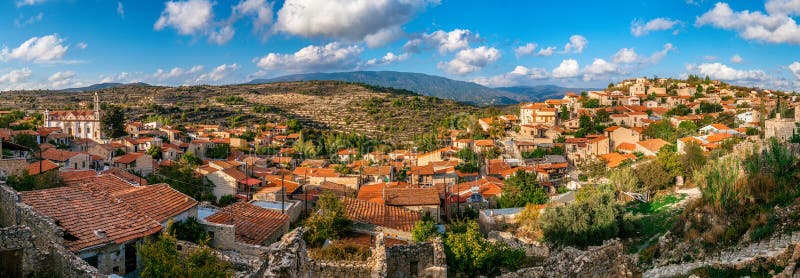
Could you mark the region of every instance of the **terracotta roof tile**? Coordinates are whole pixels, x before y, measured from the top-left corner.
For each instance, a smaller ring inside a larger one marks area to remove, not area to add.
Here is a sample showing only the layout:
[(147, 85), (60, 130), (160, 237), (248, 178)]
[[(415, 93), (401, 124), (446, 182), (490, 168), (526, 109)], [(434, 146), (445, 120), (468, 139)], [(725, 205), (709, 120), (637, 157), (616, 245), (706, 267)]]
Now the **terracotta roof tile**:
[[(52, 162), (52, 161), (46, 159), (39, 162), (34, 162), (28, 165), (27, 170), (28, 174), (31, 175), (36, 175), (42, 172), (46, 172), (54, 169), (58, 169), (60, 166), (57, 164)], [(42, 171), (40, 171), (40, 166), (41, 164)]]
[(420, 218), (419, 213), (403, 208), (384, 205), (346, 197), (342, 197), (343, 204), (347, 215), (353, 221), (385, 227), (398, 230), (410, 232), (414, 225)]
[(205, 218), (205, 221), (219, 224), (234, 225), (235, 233), (235, 240), (244, 243), (256, 245), (265, 245), (270, 236), (281, 229), (289, 220), (288, 216), (278, 212), (267, 209), (245, 202), (238, 202), (224, 208), (212, 215)]
[(41, 155), (42, 158), (54, 161), (63, 162), (68, 160), (73, 157), (77, 155), (79, 155), (79, 153), (54, 148), (50, 148), (42, 152)]
[(118, 156), (113, 158), (114, 163), (120, 163), (127, 164), (131, 163), (135, 161), (139, 158), (146, 155), (147, 154), (141, 153), (131, 152), (133, 153), (128, 153), (124, 155)]
[(166, 184), (157, 184), (149, 186), (143, 186), (137, 187), (133, 190), (119, 194), (115, 196), (131, 206), (131, 208), (153, 219), (158, 222), (163, 222), (197, 205), (197, 201), (186, 195), (177, 191)]
[(440, 205), (439, 195), (436, 188), (384, 188), (384, 202), (386, 205), (401, 206)]

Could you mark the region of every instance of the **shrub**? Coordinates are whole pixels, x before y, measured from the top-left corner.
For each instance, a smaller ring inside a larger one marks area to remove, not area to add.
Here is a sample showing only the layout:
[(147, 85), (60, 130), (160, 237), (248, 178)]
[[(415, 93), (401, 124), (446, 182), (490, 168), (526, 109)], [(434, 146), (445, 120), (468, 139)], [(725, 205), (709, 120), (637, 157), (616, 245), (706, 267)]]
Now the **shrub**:
[(321, 246), (327, 240), (334, 240), (339, 238), (351, 224), (351, 220), (347, 218), (342, 204), (339, 198), (330, 193), (326, 193), (322, 195), (317, 203), (320, 212), (314, 214), (306, 220), (305, 225), (307, 231), (304, 235), (307, 243), (312, 246)]
[(604, 240), (617, 236), (619, 229), (618, 217), (622, 209), (615, 202), (613, 193), (599, 191), (591, 195), (579, 198), (573, 203), (566, 206), (547, 209), (539, 220), (545, 240), (558, 244), (586, 246), (600, 243)]
[(198, 222), (197, 218), (193, 217), (190, 217), (184, 220), (175, 222), (170, 226), (169, 233), (175, 237), (180, 240), (188, 241), (199, 244), (203, 242), (207, 239), (207, 234), (203, 225)]
[(525, 251), (518, 249), (514, 249), (503, 243), (495, 242), (490, 242), (483, 237), (478, 228), (477, 222), (473, 221), (468, 221), (464, 231), (457, 233), (453, 231), (447, 234), (444, 244), (449, 270), (458, 273), (474, 276), (481, 275), (494, 276), (499, 275), (502, 269), (509, 271), (513, 271), (521, 267), (525, 261)]
[(536, 204), (545, 204), (548, 200), (548, 196), (544, 191), (543, 187), (539, 185), (536, 174), (521, 170), (504, 181), (505, 186), (503, 189), (503, 193), (497, 201), (499, 207), (503, 208), (518, 207), (522, 207), (529, 203)]
[(316, 259), (323, 260), (337, 261), (341, 260), (348, 261), (367, 261), (371, 255), (371, 250), (367, 247), (344, 243), (335, 243), (323, 248), (313, 249), (309, 249), (309, 256)]

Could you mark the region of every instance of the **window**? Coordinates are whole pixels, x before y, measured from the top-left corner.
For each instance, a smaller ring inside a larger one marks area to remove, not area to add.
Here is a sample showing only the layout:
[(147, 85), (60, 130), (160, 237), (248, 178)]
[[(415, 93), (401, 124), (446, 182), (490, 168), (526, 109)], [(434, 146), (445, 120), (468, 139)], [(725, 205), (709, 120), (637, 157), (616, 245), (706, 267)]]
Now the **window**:
[(96, 268), (98, 265), (98, 257), (99, 256), (95, 255), (84, 259), (88, 264)]

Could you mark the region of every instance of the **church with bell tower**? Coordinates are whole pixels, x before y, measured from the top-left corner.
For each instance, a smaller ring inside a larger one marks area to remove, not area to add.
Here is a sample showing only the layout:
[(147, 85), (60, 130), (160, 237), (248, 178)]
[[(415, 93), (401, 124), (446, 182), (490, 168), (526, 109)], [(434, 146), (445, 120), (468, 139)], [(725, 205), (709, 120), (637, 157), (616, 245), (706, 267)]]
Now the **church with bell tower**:
[(64, 133), (74, 136), (76, 138), (87, 138), (95, 141), (100, 142), (103, 137), (101, 126), (101, 112), (99, 95), (95, 91), (92, 110), (62, 111), (53, 111), (45, 110), (43, 115), (44, 121), (44, 127), (60, 127)]

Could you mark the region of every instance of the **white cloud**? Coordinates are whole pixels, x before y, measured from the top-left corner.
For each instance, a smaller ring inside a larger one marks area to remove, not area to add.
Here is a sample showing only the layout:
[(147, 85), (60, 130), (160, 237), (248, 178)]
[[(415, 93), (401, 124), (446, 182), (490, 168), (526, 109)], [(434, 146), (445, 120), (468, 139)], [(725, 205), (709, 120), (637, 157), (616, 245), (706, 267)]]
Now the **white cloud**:
[(765, 4), (766, 11), (770, 14), (778, 14), (795, 15), (800, 14), (800, 0), (768, 0)]
[(225, 25), (218, 30), (212, 31), (209, 35), (209, 41), (218, 45), (223, 45), (233, 38), (235, 31), (231, 25)]
[(592, 64), (584, 68), (583, 73), (584, 73), (583, 78), (585, 81), (589, 81), (595, 79), (600, 76), (605, 76), (619, 72), (617, 65), (598, 58), (594, 60)]
[(211, 71), (205, 74), (199, 75), (195, 81), (196, 84), (208, 83), (209, 82), (214, 83), (224, 79), (228, 77), (232, 73), (239, 69), (238, 65), (234, 63), (230, 65), (226, 64), (223, 64), (215, 68)]
[(584, 37), (580, 35), (572, 35), (569, 40), (570, 41), (566, 44), (565, 44), (563, 53), (582, 53), (585, 47), (588, 43), (588, 40)]
[(399, 26), (394, 26), (392, 27), (382, 29), (375, 33), (365, 36), (364, 40), (368, 47), (372, 48), (376, 48), (387, 44), (394, 41), (405, 33), (402, 30)]
[(796, 61), (791, 64), (788, 67), (789, 70), (795, 78), (797, 78), (798, 81), (800, 81), (800, 62), (799, 62)]
[[(794, 19), (789, 16), (789, 14), (799, 13), (800, 7), (797, 7), (796, 1), (769, 1), (767, 4), (768, 15), (758, 11), (751, 12), (747, 10), (739, 12), (733, 11), (727, 3), (717, 3), (714, 8), (697, 18), (695, 25), (697, 26), (710, 25), (722, 29), (736, 31), (739, 36), (747, 40), (753, 40), (771, 43), (783, 43), (800, 44), (800, 28)], [(781, 12), (775, 9), (783, 9)]]
[(731, 62), (734, 63), (738, 64), (743, 62), (745, 60), (739, 55), (737, 54), (733, 56), (730, 59)]
[(518, 65), (510, 72), (504, 74), (488, 77), (477, 77), (471, 81), (485, 86), (496, 87), (517, 85), (526, 81), (546, 79), (549, 74), (547, 70), (543, 68), (530, 68)]
[(551, 46), (550, 47), (542, 48), (541, 48), (537, 54), (539, 56), (550, 56), (553, 54), (554, 54), (556, 48)]
[(318, 46), (310, 45), (299, 50), (292, 54), (270, 53), (264, 56), (253, 60), (259, 67), (269, 70), (281, 70), (293, 72), (298, 72), (310, 70), (318, 71), (323, 70), (346, 69), (351, 69), (358, 65), (360, 60), (359, 56), (363, 49), (357, 45), (345, 46), (337, 42), (333, 42), (323, 46)]
[(440, 53), (443, 54), (467, 48), (469, 47), (471, 42), (479, 41), (479, 34), (474, 34), (472, 31), (464, 29), (455, 29), (448, 32), (442, 30), (438, 30), (431, 33), (423, 34), (421, 38), (413, 39), (408, 42), (404, 45), (404, 50), (407, 52), (416, 53), (420, 51), (424, 48), (437, 48)]
[(117, 7), (116, 11), (119, 16), (124, 18), (125, 14), (124, 7), (122, 3), (123, 2), (117, 2)]
[(128, 72), (122, 72), (116, 75), (106, 76), (101, 76), (102, 79), (98, 82), (101, 83), (127, 83), (130, 75)]
[(492, 47), (480, 46), (482, 47), (461, 50), (456, 54), (454, 59), (448, 62), (440, 62), (437, 66), (444, 71), (450, 74), (459, 75), (465, 75), (477, 71), (498, 60), (501, 56), (500, 51)]
[(0, 60), (16, 59), (26, 61), (31, 61), (38, 63), (53, 62), (61, 59), (68, 49), (69, 47), (62, 44), (64, 40), (60, 38), (56, 34), (39, 37), (33, 37), (24, 42), (20, 46), (9, 51), (9, 48), (3, 48), (0, 52)]
[(48, 79), (51, 88), (62, 88), (69, 84), (74, 84), (73, 79), (76, 75), (76, 73), (72, 71), (65, 71), (61, 72), (57, 72), (50, 76)]
[(535, 43), (526, 43), (528, 44), (514, 48), (515, 55), (518, 57), (525, 55), (528, 55), (533, 54), (538, 45)]
[(666, 43), (665, 45), (664, 43), (662, 50), (656, 52), (642, 62), (646, 63), (655, 64), (659, 62), (670, 52), (675, 50), (675, 47), (670, 43)]
[(213, 18), (212, 3), (207, 0), (189, 0), (187, 1), (170, 1), (165, 4), (165, 8), (156, 22), (154, 26), (155, 30), (161, 30), (167, 27), (171, 27), (177, 30), (179, 34), (186, 35), (191, 35), (203, 32), (212, 24)]
[(29, 6), (36, 5), (45, 2), (45, 0), (20, 0), (16, 1), (16, 7)]
[(88, 44), (84, 42), (80, 42), (76, 44), (77, 47), (83, 50), (84, 48), (85, 50), (88, 46)]
[(254, 17), (253, 22), (254, 29), (257, 31), (261, 31), (267, 25), (272, 24), (273, 20), (273, 4), (275, 3), (268, 2), (265, 0), (242, 0), (233, 8), (236, 15), (251, 15)]
[(21, 15), (16, 19), (14, 21), (14, 25), (19, 28), (20, 28), (39, 22), (43, 19), (43, 12), (42, 14), (41, 12), (36, 15), (26, 18), (22, 15)]
[(616, 53), (612, 56), (612, 61), (615, 63), (626, 63), (624, 64), (632, 63), (636, 61), (640, 58), (633, 48), (622, 48)]
[(0, 76), (0, 83), (9, 83), (14, 84), (23, 82), (29, 78), (32, 74), (32, 71), (28, 68), (21, 68), (23, 69), (12, 70), (12, 71)]
[(200, 65), (197, 65), (188, 70), (180, 67), (175, 67), (168, 71), (161, 69), (157, 69), (155, 73), (151, 76), (154, 80), (159, 81), (172, 80), (188, 76), (194, 74), (198, 73), (204, 69), (204, 66)]
[(367, 65), (385, 65), (394, 63), (406, 60), (410, 55), (409, 53), (403, 53), (399, 55), (397, 55), (391, 52), (387, 52), (382, 58), (378, 59), (371, 59), (367, 61)]
[(636, 37), (647, 35), (649, 32), (656, 31), (669, 30), (673, 28), (677, 25), (681, 24), (680, 21), (662, 17), (653, 19), (645, 23), (642, 20), (636, 19), (631, 23), (631, 33)]
[(399, 27), (409, 21), (415, 14), (431, 4), (438, 4), (439, 0), (383, 0), (379, 1), (371, 0), (287, 0), (277, 14), (277, 20), (274, 27), (275, 30), (305, 37), (328, 37), (352, 42), (365, 40), (368, 35), (375, 35), (388, 29), (399, 30)]
[(706, 75), (713, 79), (717, 79), (729, 81), (760, 81), (769, 79), (769, 77), (763, 70), (737, 70), (720, 63), (704, 63), (697, 66), (697, 69), (701, 75)]
[(561, 62), (559, 66), (552, 70), (552, 77), (557, 78), (569, 78), (578, 76), (580, 72), (580, 68), (577, 61), (573, 59), (566, 59)]

